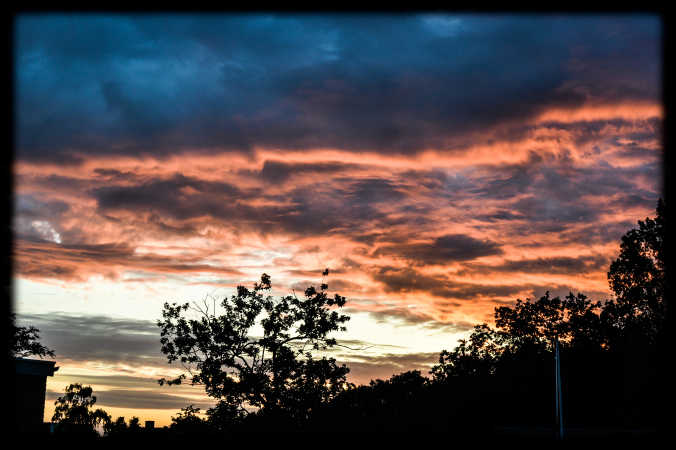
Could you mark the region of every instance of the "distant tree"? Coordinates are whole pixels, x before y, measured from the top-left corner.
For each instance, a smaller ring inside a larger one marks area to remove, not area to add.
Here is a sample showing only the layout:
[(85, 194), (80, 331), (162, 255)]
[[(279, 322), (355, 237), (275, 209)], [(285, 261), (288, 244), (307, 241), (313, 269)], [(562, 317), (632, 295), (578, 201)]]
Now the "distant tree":
[(475, 326), (469, 340), (461, 339), (457, 347), (451, 352), (444, 350), (440, 353), (439, 364), (434, 366), (430, 372), (436, 382), (447, 380), (449, 377), (491, 375), (495, 373), (495, 368), (502, 351), (500, 344), (499, 334), (487, 325), (483, 324)]
[(78, 383), (69, 385), (66, 389), (65, 395), (58, 398), (55, 402), (56, 406), (52, 421), (60, 425), (57, 429), (70, 429), (76, 427), (88, 431), (94, 431), (97, 425), (109, 426), (111, 418), (104, 410), (100, 409), (92, 410), (93, 405), (96, 403), (96, 396), (92, 395), (92, 388), (88, 386), (83, 386)]
[(138, 417), (134, 416), (129, 421), (128, 431), (132, 432), (136, 432), (141, 431), (140, 419)]
[(110, 421), (104, 424), (104, 430), (107, 435), (112, 435), (124, 433), (128, 431), (128, 427), (125, 421), (125, 417), (120, 416), (114, 421)]
[(118, 417), (114, 422), (109, 420), (103, 424), (104, 431), (106, 436), (116, 436), (123, 437), (130, 433), (135, 434), (144, 431), (140, 424), (140, 420), (139, 417), (133, 416), (127, 425), (124, 417)]
[(172, 418), (171, 430), (183, 433), (191, 433), (208, 431), (209, 426), (208, 422), (198, 416), (200, 408), (196, 408), (192, 405), (182, 408), (178, 414)]
[(54, 351), (39, 343), (39, 330), (33, 326), (25, 327), (20, 327), (16, 326), (16, 315), (12, 312), (9, 316), (10, 324), (9, 330), (10, 334), (10, 352), (12, 357), (26, 357), (34, 355), (41, 358), (48, 356), (53, 358), (55, 355)]
[[(346, 385), (346, 375), (349, 370), (345, 365), (338, 366), (334, 358), (313, 359), (311, 350), (324, 350), (338, 344), (335, 338), (328, 337), (331, 332), (345, 330), (344, 324), (350, 318), (331, 309), (343, 307), (346, 299), (337, 294), (333, 298), (326, 295), (327, 284), (322, 284), (319, 292), (313, 287), (306, 288), (304, 300), (292, 295), (276, 299), (263, 294), (271, 289), (270, 277), (263, 273), (260, 283), (255, 283), (252, 290), (238, 285), (237, 294), (220, 302), (223, 313), (217, 316), (215, 300), (209, 305), (205, 299), (202, 306), (188, 304), (164, 303), (163, 320), (157, 322), (161, 330), (162, 351), (171, 363), (178, 360), (190, 375), (192, 384), (204, 385), (207, 394), (219, 400), (218, 406), (212, 410), (211, 417), (229, 417), (236, 420), (241, 416), (246, 416), (253, 410), (262, 410), (268, 415), (279, 412), (295, 420), (303, 420), (311, 409), (333, 397)], [(179, 384), (189, 376), (184, 373), (174, 379), (160, 379), (159, 384)], [(255, 337), (250, 334), (257, 324), (263, 332), (262, 337)], [(187, 317), (188, 309), (198, 317), (193, 319)]]
[[(424, 430), (435, 429), (430, 414), (434, 407), (430, 390), (430, 381), (417, 370), (392, 375), (388, 380), (374, 379), (367, 385), (355, 386), (350, 384), (350, 388), (341, 392), (329, 402), (317, 410), (308, 426), (309, 430), (331, 431), (337, 422), (347, 429), (354, 431), (378, 431), (382, 432)], [(438, 396), (433, 400), (439, 400)]]
[(216, 406), (207, 410), (207, 422), (211, 430), (222, 432), (234, 430), (242, 424), (242, 422), (247, 416), (238, 405), (219, 400), (216, 405)]

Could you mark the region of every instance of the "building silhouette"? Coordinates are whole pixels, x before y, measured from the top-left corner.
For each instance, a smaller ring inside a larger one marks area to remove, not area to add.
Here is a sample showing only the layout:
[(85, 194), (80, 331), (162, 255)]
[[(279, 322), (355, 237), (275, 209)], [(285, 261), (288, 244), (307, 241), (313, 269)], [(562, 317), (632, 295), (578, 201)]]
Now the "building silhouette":
[(46, 376), (53, 376), (59, 367), (55, 367), (56, 362), (24, 358), (14, 358), (15, 372), (15, 415), (14, 422), (16, 431), (23, 432), (46, 431), (44, 420), (44, 410), (46, 390)]

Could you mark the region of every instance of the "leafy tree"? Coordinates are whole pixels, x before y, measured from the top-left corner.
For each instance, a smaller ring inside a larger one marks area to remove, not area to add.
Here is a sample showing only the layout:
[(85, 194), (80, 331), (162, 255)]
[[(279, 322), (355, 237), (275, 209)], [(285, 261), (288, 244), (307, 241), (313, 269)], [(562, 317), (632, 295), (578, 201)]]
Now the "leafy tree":
[(515, 352), (522, 346), (536, 347), (543, 351), (551, 350), (551, 344), (556, 337), (562, 344), (570, 347), (585, 346), (602, 347), (606, 338), (600, 334), (601, 321), (600, 323), (601, 302), (592, 302), (583, 294), (579, 293), (575, 295), (570, 292), (563, 300), (558, 297), (551, 298), (548, 291), (539, 300), (532, 302), (518, 300), (513, 308), (503, 306), (495, 309), (495, 322), (504, 345)]
[(468, 340), (462, 339), (453, 351), (441, 351), (439, 364), (433, 367), (431, 373), (436, 381), (443, 381), (454, 376), (493, 376), (509, 360), (549, 355), (554, 337), (558, 338), (562, 347), (592, 350), (600, 350), (606, 347), (607, 339), (603, 332), (601, 317), (601, 302), (592, 302), (582, 293), (575, 294), (571, 293), (563, 299), (556, 297), (552, 298), (547, 291), (544, 296), (535, 301), (517, 299), (516, 304), (512, 307), (504, 306), (495, 308), (495, 330), (486, 324), (476, 325)]
[[(192, 384), (204, 385), (207, 395), (219, 399), (218, 407), (212, 410), (212, 417), (229, 417), (235, 419), (249, 415), (252, 409), (267, 414), (282, 413), (295, 420), (303, 420), (309, 410), (335, 396), (346, 384), (347, 367), (337, 365), (334, 358), (313, 359), (311, 350), (325, 350), (338, 344), (335, 339), (328, 336), (331, 332), (344, 330), (349, 317), (338, 313), (335, 309), (345, 305), (345, 298), (337, 294), (333, 297), (327, 296), (328, 285), (322, 284), (318, 292), (313, 286), (305, 290), (305, 298), (300, 299), (293, 295), (276, 299), (264, 293), (271, 289), (270, 277), (263, 273), (260, 283), (255, 283), (252, 290), (238, 285), (236, 295), (221, 301), (222, 314), (217, 315), (215, 299), (210, 306), (205, 299), (202, 306), (195, 304), (164, 304), (163, 319), (157, 322), (161, 330), (162, 351), (171, 363), (179, 361), (190, 375)], [(180, 384), (188, 375), (184, 373), (174, 379), (160, 379), (159, 384)], [(250, 334), (255, 326), (260, 326), (262, 337), (254, 337)], [(188, 312), (197, 314), (197, 318), (187, 318)]]
[(619, 256), (610, 266), (608, 277), (610, 286), (616, 298), (608, 302), (605, 309), (606, 317), (616, 335), (622, 336), (633, 335), (633, 339), (638, 339), (642, 336), (648, 343), (655, 343), (659, 333), (664, 327), (666, 313), (665, 290), (666, 283), (665, 272), (665, 246), (666, 214), (664, 201), (659, 199), (655, 219), (647, 218), (643, 221), (638, 221), (638, 228), (632, 229), (622, 237)]
[[(461, 383), (467, 389), (473, 380), (491, 378), (485, 389), (493, 389), (491, 401), (496, 405), (509, 404), (513, 415), (538, 414), (551, 410), (552, 358), (552, 342), (557, 337), (560, 343), (564, 389), (564, 414), (582, 421), (598, 421), (606, 417), (613, 423), (650, 423), (656, 415), (655, 402), (659, 395), (657, 364), (665, 358), (656, 345), (664, 328), (666, 279), (664, 275), (665, 251), (664, 247), (665, 217), (664, 201), (659, 200), (656, 218), (638, 222), (639, 228), (628, 231), (622, 238), (619, 257), (609, 266), (608, 279), (616, 298), (605, 302), (593, 302), (584, 295), (571, 293), (563, 299), (550, 297), (549, 292), (536, 301), (516, 301), (515, 305), (495, 308), (495, 329), (483, 324), (476, 327), (468, 339), (463, 341), (451, 352), (443, 351), (431, 372), (435, 382), (457, 388)], [(589, 402), (592, 397), (599, 401)]]
[(89, 431), (94, 431), (97, 425), (109, 426), (111, 418), (104, 410), (100, 409), (92, 410), (93, 405), (96, 403), (96, 396), (92, 395), (92, 388), (88, 386), (83, 386), (78, 383), (69, 385), (66, 389), (65, 395), (58, 398), (55, 402), (55, 411), (51, 421), (58, 423), (60, 428), (72, 428), (69, 426), (74, 425)]
[(618, 258), (613, 261), (608, 272), (608, 282), (616, 297), (606, 303), (602, 316), (604, 326), (612, 348), (618, 355), (620, 363), (617, 368), (622, 384), (621, 405), (617, 408), (624, 423), (654, 423), (660, 419), (659, 404), (664, 392), (668, 391), (671, 381), (666, 378), (668, 359), (664, 355), (671, 349), (665, 338), (667, 308), (665, 267), (666, 251), (665, 245), (666, 219), (665, 202), (661, 198), (656, 206), (656, 218), (638, 222), (638, 227), (627, 232), (622, 238)]
[(12, 357), (27, 357), (33, 355), (37, 356), (41, 358), (48, 356), (53, 358), (55, 355), (54, 351), (44, 346), (39, 343), (39, 330), (33, 326), (27, 327), (16, 327), (16, 315), (12, 312), (9, 317), (10, 321), (10, 352)]

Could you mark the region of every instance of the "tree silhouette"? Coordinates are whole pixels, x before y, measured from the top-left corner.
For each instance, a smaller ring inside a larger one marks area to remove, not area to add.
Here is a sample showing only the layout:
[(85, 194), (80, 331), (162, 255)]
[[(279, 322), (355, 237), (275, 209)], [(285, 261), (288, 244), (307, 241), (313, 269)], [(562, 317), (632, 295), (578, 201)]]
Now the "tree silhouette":
[(621, 375), (621, 405), (618, 409), (625, 423), (653, 423), (659, 419), (659, 401), (670, 388), (665, 375), (660, 376), (659, 367), (666, 374), (666, 353), (671, 349), (665, 340), (667, 308), (665, 266), (666, 209), (664, 201), (659, 199), (656, 218), (638, 222), (638, 227), (627, 232), (622, 238), (619, 257), (610, 264), (608, 278), (610, 286), (616, 297), (606, 303), (602, 316), (606, 331), (610, 338), (611, 345), (618, 355), (618, 371)]
[(138, 417), (134, 416), (130, 419), (129, 423), (128, 430), (132, 432), (136, 432), (141, 431), (140, 419)]
[(622, 237), (619, 257), (609, 266), (608, 279), (611, 288), (617, 299), (609, 301), (605, 309), (607, 320), (612, 322), (612, 330), (621, 336), (634, 335), (631, 339), (645, 339), (649, 344), (654, 344), (659, 333), (663, 330), (666, 313), (666, 305), (664, 296), (666, 280), (665, 275), (665, 249), (664, 242), (666, 226), (665, 205), (661, 198), (657, 206), (657, 214), (655, 219), (647, 218), (643, 221), (638, 221), (639, 227), (631, 230)]
[(182, 409), (175, 417), (172, 417), (172, 423), (169, 429), (182, 433), (187, 433), (204, 432), (209, 430), (209, 426), (208, 422), (198, 416), (200, 409), (193, 406), (194, 405), (190, 405)]
[(466, 376), (482, 376), (494, 374), (497, 361), (501, 353), (500, 342), (498, 333), (485, 324), (475, 326), (469, 340), (461, 339), (457, 347), (451, 352), (444, 350), (440, 353), (439, 364), (434, 366), (430, 372), (436, 382), (446, 381), (449, 377)]
[(545, 412), (552, 409), (547, 400), (537, 403), (537, 399), (551, 399), (552, 373), (552, 341), (557, 337), (560, 343), (567, 420), (590, 421), (608, 420), (612, 423), (650, 423), (656, 416), (655, 402), (659, 395), (657, 367), (661, 357), (656, 343), (664, 329), (665, 312), (664, 239), (665, 223), (664, 202), (659, 200), (656, 219), (648, 218), (623, 236), (619, 256), (610, 266), (608, 279), (617, 299), (592, 302), (583, 294), (570, 294), (564, 298), (550, 297), (549, 292), (537, 300), (517, 300), (514, 305), (495, 308), (495, 329), (485, 324), (476, 326), (468, 339), (462, 340), (453, 351), (441, 351), (439, 363), (430, 370), (435, 383), (470, 386), (472, 379), (484, 379), (486, 389), (491, 389), (496, 408), (503, 404), (509, 404), (515, 416), (525, 417), (534, 411)]
[[(216, 315), (216, 300), (210, 306), (205, 298), (202, 306), (195, 304), (164, 304), (163, 319), (157, 322), (161, 330), (162, 351), (171, 363), (179, 360), (191, 378), (191, 383), (204, 385), (207, 395), (219, 399), (217, 407), (212, 410), (212, 416), (236, 419), (257, 410), (259, 415), (283, 415), (292, 421), (303, 420), (311, 409), (335, 396), (346, 384), (347, 367), (337, 365), (334, 358), (313, 359), (312, 350), (324, 350), (337, 345), (336, 339), (328, 336), (331, 332), (344, 330), (349, 317), (334, 310), (345, 305), (345, 298), (337, 294), (333, 297), (327, 296), (328, 285), (322, 284), (318, 292), (313, 286), (305, 289), (305, 298), (300, 299), (293, 295), (276, 299), (263, 293), (271, 289), (270, 277), (263, 273), (260, 283), (255, 283), (252, 290), (238, 285), (236, 295), (221, 301), (222, 314)], [(179, 384), (189, 376), (185, 373), (171, 380), (159, 379), (160, 384)], [(263, 337), (252, 337), (251, 330), (258, 325), (262, 329)], [(197, 318), (187, 318), (188, 313), (197, 313)]]
[(592, 302), (582, 293), (575, 294), (571, 293), (563, 299), (556, 297), (552, 298), (547, 291), (544, 296), (535, 301), (517, 299), (513, 307), (504, 306), (495, 308), (495, 330), (486, 324), (477, 325), (468, 339), (462, 339), (453, 351), (441, 351), (439, 364), (433, 367), (431, 373), (436, 381), (442, 381), (454, 376), (487, 376), (496, 374), (508, 359), (512, 359), (527, 355), (529, 357), (550, 355), (553, 338), (558, 337), (562, 347), (572, 348), (605, 349), (607, 339), (602, 332), (600, 313), (602, 307), (600, 302)]
[(9, 340), (10, 344), (10, 354), (14, 357), (27, 357), (33, 355), (37, 356), (41, 358), (48, 356), (53, 358), (55, 355), (54, 351), (39, 343), (39, 330), (33, 326), (27, 327), (16, 327), (16, 315), (12, 312), (9, 316), (10, 325), (9, 330), (10, 336)]
[(222, 432), (235, 430), (242, 425), (243, 421), (247, 416), (238, 406), (221, 400), (219, 400), (216, 405), (216, 406), (207, 410), (207, 422), (211, 430)]
[(79, 382), (66, 387), (65, 395), (58, 398), (55, 402), (56, 405), (52, 421), (58, 424), (57, 430), (81, 429), (81, 430), (94, 432), (97, 425), (109, 426), (111, 418), (104, 410), (100, 409), (92, 410), (93, 405), (96, 403), (96, 396), (92, 395), (92, 388), (88, 386), (82, 386)]
[(129, 428), (126, 423), (124, 417), (120, 416), (114, 421), (109, 421), (106, 423), (104, 423), (104, 430), (105, 434), (109, 436), (121, 434), (127, 432)]

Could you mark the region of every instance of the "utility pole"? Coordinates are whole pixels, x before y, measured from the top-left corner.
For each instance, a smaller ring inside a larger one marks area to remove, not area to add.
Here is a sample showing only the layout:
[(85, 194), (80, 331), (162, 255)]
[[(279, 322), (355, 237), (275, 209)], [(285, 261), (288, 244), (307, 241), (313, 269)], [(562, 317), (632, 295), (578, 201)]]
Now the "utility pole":
[(562, 405), (561, 385), (560, 364), (560, 356), (559, 349), (558, 336), (555, 336), (554, 348), (555, 364), (555, 386), (556, 394), (555, 392), (556, 404), (556, 419), (558, 427), (557, 438), (562, 441), (564, 433), (563, 428)]

